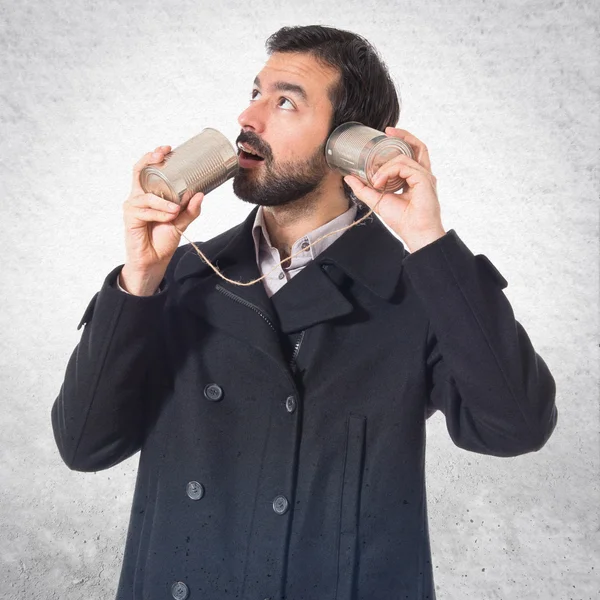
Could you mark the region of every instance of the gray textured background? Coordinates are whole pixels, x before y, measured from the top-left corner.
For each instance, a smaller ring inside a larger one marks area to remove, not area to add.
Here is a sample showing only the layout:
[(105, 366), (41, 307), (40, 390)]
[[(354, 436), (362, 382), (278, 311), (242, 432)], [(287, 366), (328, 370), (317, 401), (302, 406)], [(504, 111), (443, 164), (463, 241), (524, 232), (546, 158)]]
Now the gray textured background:
[[(82, 334), (75, 329), (86, 306), (110, 270), (124, 261), (121, 206), (128, 193), (132, 166), (142, 154), (160, 144), (176, 146), (210, 125), (234, 140), (239, 132), (237, 116), (247, 104), (253, 79), (266, 60), (263, 41), (282, 25), (325, 24), (363, 34), (379, 49), (401, 91), (403, 108), (399, 123), (429, 145), (446, 229), (454, 228), (474, 253), (485, 253), (510, 283), (505, 291), (518, 318), (554, 374), (558, 387), (559, 425), (541, 452), (505, 460), (468, 453), (453, 446), (439, 412), (428, 422), (427, 476), (434, 569), (439, 599), (598, 599), (600, 569), (598, 359), (599, 27), (596, 2), (454, 0), (436, 3), (340, 1), (327, 3), (209, 2), (199, 0), (72, 2), (2, 2), (0, 28), (0, 197), (4, 214), (0, 222), (0, 251), (2, 255), (0, 493), (0, 598), (111, 600), (116, 589), (139, 454), (111, 470), (92, 474), (69, 472), (59, 459), (50, 427), (50, 407), (59, 390), (68, 358)], [(241, 221), (252, 208), (234, 197), (230, 181), (207, 197), (200, 219), (188, 229), (188, 238), (205, 240)]]

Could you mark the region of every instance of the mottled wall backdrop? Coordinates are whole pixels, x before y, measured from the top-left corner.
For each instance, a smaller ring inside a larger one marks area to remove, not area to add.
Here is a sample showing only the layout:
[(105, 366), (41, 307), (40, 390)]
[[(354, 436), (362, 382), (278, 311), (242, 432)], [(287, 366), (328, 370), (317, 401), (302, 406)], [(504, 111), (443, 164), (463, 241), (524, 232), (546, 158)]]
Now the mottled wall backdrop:
[[(353, 30), (367, 37), (380, 50), (401, 92), (403, 108), (398, 126), (411, 131), (429, 146), (446, 229), (454, 228), (474, 253), (485, 253), (510, 283), (505, 292), (536, 347), (556, 376), (560, 422), (552, 438), (539, 453), (508, 459), (480, 456), (454, 448), (439, 413), (428, 422), (427, 474), (434, 569), (439, 600), (488, 599), (597, 599), (599, 591), (598, 232), (599, 85), (598, 8), (595, 0), (460, 0), (432, 2), (365, 1), (301, 2), (116, 1), (2, 2), (0, 25), (0, 124), (1, 280), (0, 598), (110, 600), (115, 593), (139, 454), (107, 471), (89, 474), (70, 472), (59, 459), (50, 424), (50, 409), (60, 387), (68, 358), (81, 335), (76, 327), (87, 304), (110, 270), (125, 261), (121, 209), (129, 190), (132, 166), (142, 154), (161, 144), (176, 146), (210, 125), (234, 140), (240, 130), (236, 117), (247, 104), (253, 79), (265, 62), (264, 40), (282, 25), (321, 24)], [(234, 197), (230, 181), (206, 197), (201, 217), (187, 230), (191, 239), (205, 240), (240, 222), (252, 208)]]

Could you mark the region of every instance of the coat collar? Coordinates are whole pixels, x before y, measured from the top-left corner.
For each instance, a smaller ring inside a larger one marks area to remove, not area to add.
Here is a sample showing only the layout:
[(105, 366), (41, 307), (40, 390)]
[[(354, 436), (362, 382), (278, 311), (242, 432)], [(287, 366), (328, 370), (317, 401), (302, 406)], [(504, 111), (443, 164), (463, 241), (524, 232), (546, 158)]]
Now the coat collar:
[[(314, 260), (319, 265), (334, 264), (377, 296), (386, 300), (391, 298), (399, 282), (403, 260), (408, 254), (403, 245), (383, 224), (376, 215), (372, 214), (363, 223), (348, 230)], [(219, 236), (201, 245), (202, 252), (229, 278), (239, 281), (247, 281), (260, 277), (255, 257), (252, 230), (258, 208), (256, 206), (243, 222)], [(244, 296), (249, 295), (265, 309), (269, 308), (268, 298), (261, 282), (252, 286), (242, 287), (224, 282), (201, 258), (192, 247), (175, 266), (174, 279), (179, 282), (189, 278), (202, 279), (208, 277), (234, 291), (243, 291)], [(369, 211), (362, 206), (357, 213), (357, 221)]]

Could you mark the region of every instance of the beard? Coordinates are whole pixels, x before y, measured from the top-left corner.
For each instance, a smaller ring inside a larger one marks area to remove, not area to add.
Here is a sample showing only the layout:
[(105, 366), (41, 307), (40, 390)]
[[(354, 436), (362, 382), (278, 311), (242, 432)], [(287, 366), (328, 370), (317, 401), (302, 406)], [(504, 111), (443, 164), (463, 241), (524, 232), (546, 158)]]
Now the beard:
[(317, 190), (330, 169), (325, 158), (325, 143), (323, 143), (311, 157), (302, 163), (295, 162), (285, 163), (274, 166), (270, 157), (265, 158), (263, 164), (253, 169), (245, 169), (241, 168), (233, 180), (233, 192), (240, 199), (251, 204), (265, 206), (284, 206), (298, 201), (311, 195)]

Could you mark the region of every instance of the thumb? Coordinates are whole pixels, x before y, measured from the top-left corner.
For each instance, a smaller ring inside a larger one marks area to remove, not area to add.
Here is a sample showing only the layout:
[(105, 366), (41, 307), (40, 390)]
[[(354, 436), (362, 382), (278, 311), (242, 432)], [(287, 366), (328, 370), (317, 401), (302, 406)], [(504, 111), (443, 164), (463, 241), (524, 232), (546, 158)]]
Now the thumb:
[(363, 202), (370, 208), (374, 208), (381, 196), (383, 190), (375, 190), (367, 185), (358, 178), (352, 175), (348, 175), (343, 178), (344, 180), (351, 189), (356, 197)]
[(200, 215), (202, 203), (204, 198), (204, 194), (198, 191), (189, 201), (185, 209), (177, 217), (173, 222), (181, 231), (185, 231), (186, 228)]

